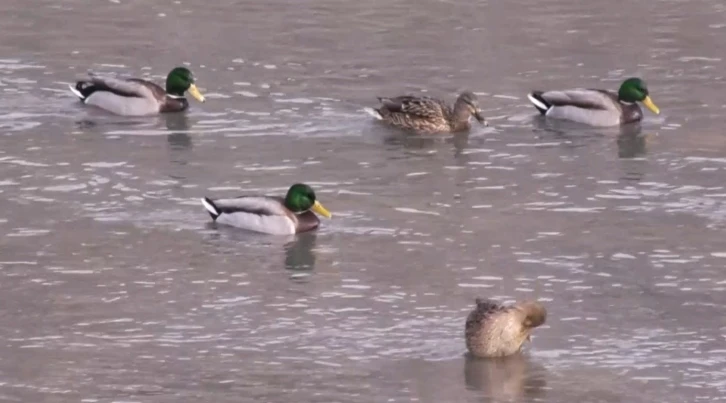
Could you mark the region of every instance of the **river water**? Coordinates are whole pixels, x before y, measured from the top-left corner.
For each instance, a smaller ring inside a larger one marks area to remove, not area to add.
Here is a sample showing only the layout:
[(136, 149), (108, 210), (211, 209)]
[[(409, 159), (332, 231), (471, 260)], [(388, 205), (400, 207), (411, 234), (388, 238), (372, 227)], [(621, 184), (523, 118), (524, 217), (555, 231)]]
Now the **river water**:
[[(555, 0), (502, 2), (297, 0), (191, 2), (166, 0), (3, 0), (0, 6), (0, 233), (0, 401), (17, 402), (651, 402), (715, 401), (726, 395), (726, 206), (724, 120), (726, 6), (718, 0), (677, 0), (586, 2)], [(147, 77), (160, 82), (171, 68), (184, 62), (191, 68), (208, 100), (183, 114), (125, 119), (81, 106), (65, 87), (90, 71)], [(316, 232), (293, 237), (270, 237), (211, 226), (198, 197), (281, 192), (298, 180), (311, 184), (334, 215)], [(542, 121), (525, 98), (528, 90), (580, 86), (616, 88), (623, 77), (643, 76), (663, 114), (648, 113), (640, 126), (618, 129), (588, 129)], [(524, 355), (501, 361), (473, 360), (464, 355), (463, 322), (477, 296), (508, 300), (539, 298), (549, 308), (548, 324), (538, 329)], [(491, 127), (475, 126), (468, 135), (427, 138), (404, 136), (373, 121), (362, 108), (375, 105), (375, 97), (424, 92), (451, 100), (464, 89), (476, 91)]]

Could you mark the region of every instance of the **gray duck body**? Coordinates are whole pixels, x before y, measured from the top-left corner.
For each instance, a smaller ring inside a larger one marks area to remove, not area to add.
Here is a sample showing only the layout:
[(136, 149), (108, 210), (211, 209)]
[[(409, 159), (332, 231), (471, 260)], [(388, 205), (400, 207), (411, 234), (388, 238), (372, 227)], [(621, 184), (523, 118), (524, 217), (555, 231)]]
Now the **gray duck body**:
[(92, 105), (118, 115), (125, 116), (139, 116), (152, 115), (160, 113), (179, 112), (186, 110), (189, 104), (185, 97), (169, 95), (163, 88), (152, 82), (137, 78), (121, 79), (110, 77), (91, 76), (88, 80), (79, 80), (74, 87), (70, 87), (72, 92), (79, 97), (84, 104)]
[(616, 126), (640, 121), (643, 117), (643, 111), (637, 103), (630, 103), (619, 100), (617, 93), (611, 91), (598, 89), (573, 89), (557, 91), (534, 91), (527, 96), (541, 114), (549, 118), (565, 120), (598, 127)]
[(214, 200), (209, 198), (202, 199), (202, 203), (214, 221), (218, 223), (257, 232), (275, 235), (289, 235), (314, 230), (319, 226), (320, 220), (311, 210), (296, 214), (284, 205), (284, 198), (275, 196), (243, 196), (235, 198)]

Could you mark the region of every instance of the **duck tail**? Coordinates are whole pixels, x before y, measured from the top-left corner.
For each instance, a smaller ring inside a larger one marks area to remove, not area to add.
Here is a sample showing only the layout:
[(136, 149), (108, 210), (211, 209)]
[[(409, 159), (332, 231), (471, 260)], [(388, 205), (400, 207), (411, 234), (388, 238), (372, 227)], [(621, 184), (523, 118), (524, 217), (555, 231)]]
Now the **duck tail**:
[(86, 81), (78, 81), (74, 86), (69, 84), (69, 88), (72, 93), (78, 97), (81, 101), (85, 101), (91, 93), (93, 93), (95, 90), (93, 83)]
[(542, 97), (543, 91), (534, 91), (529, 93), (527, 97), (533, 105), (537, 108), (540, 113), (544, 115), (544, 114), (553, 106)]
[(74, 86), (69, 84), (68, 86), (71, 92), (75, 95), (82, 101), (86, 98), (85, 97), (79, 88), (81, 84), (83, 83), (79, 82)]
[(206, 197), (201, 199), (202, 204), (210, 215), (213, 220), (217, 219), (221, 213), (220, 211), (215, 204), (210, 198)]
[(370, 115), (374, 118), (378, 120), (383, 120), (383, 116), (379, 110), (373, 108), (367, 107), (363, 109), (366, 113)]

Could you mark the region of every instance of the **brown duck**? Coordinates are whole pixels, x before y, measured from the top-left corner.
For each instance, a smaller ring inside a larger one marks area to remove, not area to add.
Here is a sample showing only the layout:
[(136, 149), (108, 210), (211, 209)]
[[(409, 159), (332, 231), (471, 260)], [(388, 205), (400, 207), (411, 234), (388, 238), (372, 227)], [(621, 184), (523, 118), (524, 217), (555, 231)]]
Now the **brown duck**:
[(466, 91), (460, 95), (452, 108), (440, 99), (422, 96), (401, 96), (392, 98), (378, 97), (382, 105), (372, 113), (375, 117), (392, 126), (421, 133), (453, 133), (470, 129), (470, 119), (472, 115), (480, 124), (488, 125), (482, 116), (477, 97), (474, 93)]
[(476, 307), (467, 317), (465, 328), (465, 339), (467, 348), (475, 357), (499, 357), (511, 355), (519, 352), (525, 341), (529, 340), (533, 329), (545, 323), (547, 314), (544, 306), (537, 301), (523, 301), (507, 306), (502, 305), (490, 300), (484, 300), (476, 298)]

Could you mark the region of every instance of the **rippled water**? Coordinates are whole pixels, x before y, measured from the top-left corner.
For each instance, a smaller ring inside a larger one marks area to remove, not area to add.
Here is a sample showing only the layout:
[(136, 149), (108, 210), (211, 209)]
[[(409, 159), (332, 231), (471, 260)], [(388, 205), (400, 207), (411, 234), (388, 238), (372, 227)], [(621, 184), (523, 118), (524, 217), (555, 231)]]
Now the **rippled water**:
[[(0, 400), (28, 402), (270, 402), (511, 401), (594, 402), (713, 401), (726, 395), (726, 240), (725, 144), (723, 135), (726, 8), (720, 1), (578, 2), (562, 0), (458, 3), (445, 1), (228, 1), (208, 2), (119, 0), (88, 2), (79, 1), (5, 0), (0, 6), (3, 39), (0, 45), (0, 230), (4, 235), (0, 251)], [(173, 65), (188, 62), (209, 102), (193, 104), (188, 114), (124, 119), (80, 106), (65, 85), (91, 71), (138, 75), (161, 80)], [(587, 129), (541, 121), (523, 96), (530, 90), (582, 85), (612, 87), (631, 74), (645, 77), (663, 114), (626, 129)], [(201, 195), (232, 196), (247, 192), (280, 193), (296, 180), (310, 183), (334, 216), (318, 232), (280, 239), (213, 227), (197, 200)], [(491, 126), (446, 139), (406, 137), (373, 122), (362, 109), (375, 104), (375, 96), (424, 91), (453, 100), (462, 89), (476, 91)], [(502, 361), (471, 360), (464, 355), (463, 320), (478, 295), (501, 299), (540, 298), (551, 312), (526, 355)]]

